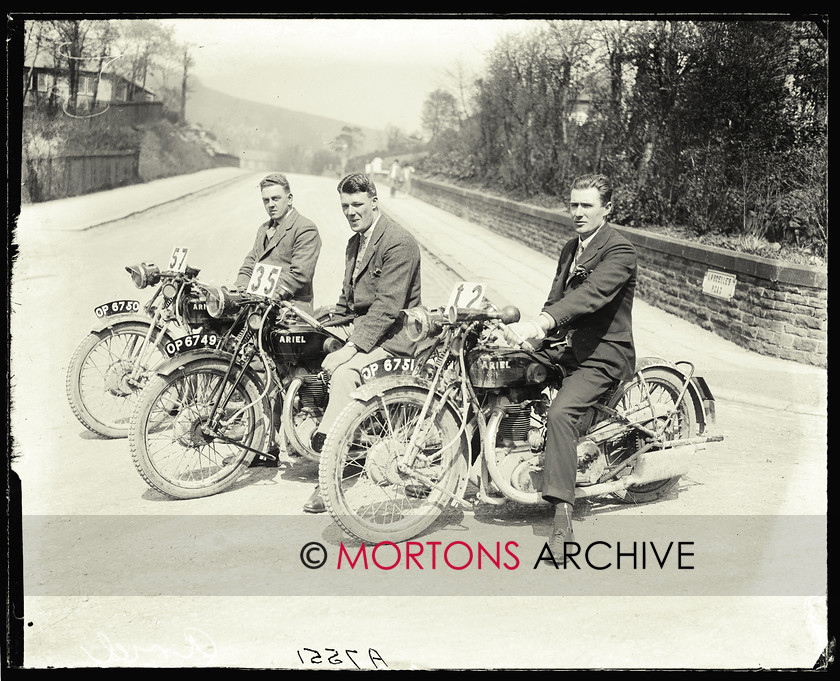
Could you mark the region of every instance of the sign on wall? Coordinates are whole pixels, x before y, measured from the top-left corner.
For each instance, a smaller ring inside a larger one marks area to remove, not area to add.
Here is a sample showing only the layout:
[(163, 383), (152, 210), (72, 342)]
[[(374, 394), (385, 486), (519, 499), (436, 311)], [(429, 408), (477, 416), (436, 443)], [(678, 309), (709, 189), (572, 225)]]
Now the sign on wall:
[(702, 293), (724, 299), (732, 299), (735, 291), (736, 279), (736, 275), (709, 269), (705, 274), (702, 286)]

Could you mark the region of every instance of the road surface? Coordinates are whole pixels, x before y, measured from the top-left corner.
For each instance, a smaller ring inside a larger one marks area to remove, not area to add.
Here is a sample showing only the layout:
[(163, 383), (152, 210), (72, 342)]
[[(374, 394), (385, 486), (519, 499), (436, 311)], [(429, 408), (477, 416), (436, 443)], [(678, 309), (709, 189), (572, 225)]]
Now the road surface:
[[(25, 571), (25, 666), (222, 666), (292, 668), (415, 668), (812, 667), (825, 645), (825, 557), (791, 554), (824, 541), (826, 502), (826, 417), (818, 411), (779, 409), (760, 401), (718, 399), (716, 431), (726, 438), (702, 452), (676, 492), (656, 503), (634, 507), (601, 500), (577, 505), (577, 541), (597, 542), (617, 531), (629, 541), (648, 542), (652, 518), (661, 521), (657, 536), (693, 546), (692, 571), (630, 567), (574, 575), (531, 569), (551, 524), (546, 507), (504, 506), (452, 512), (420, 541), (465, 547), (516, 544), (517, 568), (414, 569), (407, 563), (371, 574), (306, 570), (300, 563), (301, 546), (315, 540), (337, 557), (344, 537), (327, 515), (307, 516), (300, 511), (317, 477), (316, 464), (304, 461), (277, 469), (257, 469), (232, 490), (204, 499), (176, 502), (148, 488), (134, 468), (125, 440), (99, 439), (76, 422), (63, 392), (68, 359), (94, 320), (93, 306), (113, 299), (138, 297), (123, 266), (140, 261), (164, 262), (174, 246), (189, 246), (189, 263), (201, 269), (202, 280), (230, 284), (264, 216), (255, 175), (244, 175), (148, 210), (88, 230), (61, 229), (61, 219), (45, 228), (29, 227), (15, 236), (20, 249), (12, 287), (11, 430), (23, 492)], [(290, 175), (296, 207), (319, 226), (324, 244), (315, 278), (316, 305), (336, 302), (349, 230), (340, 211), (334, 179)], [(423, 298), (427, 305), (443, 304), (455, 280), (465, 276), (448, 256), (446, 241), (423, 238)], [(381, 187), (382, 208), (408, 226), (425, 214), (412, 198), (391, 199)], [(702, 353), (703, 335), (682, 338), (681, 354)], [(513, 253), (493, 265), (515, 275), (524, 266)], [(85, 207), (85, 197), (77, 197), (66, 217), (68, 227)]]

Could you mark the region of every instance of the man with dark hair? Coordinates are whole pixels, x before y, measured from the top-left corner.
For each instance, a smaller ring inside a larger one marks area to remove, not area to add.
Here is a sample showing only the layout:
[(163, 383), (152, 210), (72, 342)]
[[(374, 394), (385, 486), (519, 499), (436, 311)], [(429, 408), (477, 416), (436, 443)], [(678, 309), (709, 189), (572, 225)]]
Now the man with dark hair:
[[(341, 207), (353, 233), (347, 244), (343, 284), (337, 307), (337, 315), (354, 317), (346, 345), (325, 358), (321, 366), (330, 374), (329, 401), (322, 420), (311, 438), (312, 449), (320, 452), (329, 429), (341, 411), (351, 400), (350, 395), (361, 383), (361, 370), (370, 363), (394, 356), (413, 356), (417, 345), (406, 336), (399, 310), (421, 305), (420, 250), (415, 239), (407, 230), (380, 213), (376, 186), (366, 174), (356, 173), (344, 177), (338, 185)], [(317, 488), (304, 507), (306, 512), (319, 513), (326, 510)]]
[[(510, 325), (509, 330), (520, 339), (547, 343), (541, 351), (562, 367), (566, 375), (548, 413), (542, 497), (554, 506), (554, 519), (549, 546), (556, 563), (561, 564), (565, 561), (563, 542), (573, 542), (572, 509), (574, 503), (578, 436), (575, 423), (593, 403), (617, 381), (631, 378), (635, 369), (635, 351), (632, 332), (632, 306), (636, 282), (637, 258), (633, 244), (605, 221), (612, 208), (610, 181), (604, 175), (587, 174), (574, 179), (571, 187), (569, 209), (578, 237), (568, 241), (561, 251), (555, 277), (542, 312), (536, 319)], [(565, 337), (566, 345), (551, 347), (550, 340), (561, 341)]]
[(279, 173), (273, 173), (264, 178), (260, 183), (263, 204), (270, 219), (259, 227), (252, 249), (246, 256), (236, 278), (235, 287), (243, 291), (247, 286), (256, 264), (261, 263), (280, 266), (281, 270), (275, 291), (277, 296), (283, 299), (293, 299), (311, 306), (314, 297), (312, 281), (322, 242), (316, 225), (297, 211), (292, 204), (293, 198), (287, 178)]

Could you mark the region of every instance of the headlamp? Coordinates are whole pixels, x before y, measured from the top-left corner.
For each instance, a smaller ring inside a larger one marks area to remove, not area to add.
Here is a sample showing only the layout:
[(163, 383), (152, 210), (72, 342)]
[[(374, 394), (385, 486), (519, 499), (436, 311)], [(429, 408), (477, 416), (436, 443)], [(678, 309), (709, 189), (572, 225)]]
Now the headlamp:
[(131, 276), (133, 282), (138, 289), (142, 289), (151, 286), (156, 285), (160, 280), (160, 271), (157, 265), (142, 263), (138, 265), (127, 266), (125, 269)]

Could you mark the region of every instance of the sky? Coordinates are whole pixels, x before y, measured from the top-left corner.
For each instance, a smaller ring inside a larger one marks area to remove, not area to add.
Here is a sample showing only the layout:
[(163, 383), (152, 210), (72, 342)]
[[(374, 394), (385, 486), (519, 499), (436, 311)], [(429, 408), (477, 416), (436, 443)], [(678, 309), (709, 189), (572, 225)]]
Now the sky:
[(174, 27), (176, 41), (193, 45), (194, 74), (205, 86), (233, 96), (333, 118), (378, 129), (394, 126), (409, 134), (421, 131), (422, 106), (429, 93), (440, 87), (454, 89), (454, 81), (447, 74), (460, 64), (465, 73), (480, 74), (487, 54), (501, 34), (525, 30), (537, 20), (519, 19), (369, 19), (280, 18), (260, 19), (225, 18), (205, 19), (160, 19), (163, 24)]

